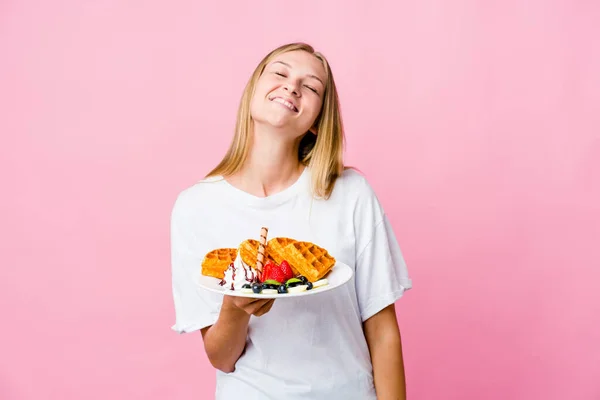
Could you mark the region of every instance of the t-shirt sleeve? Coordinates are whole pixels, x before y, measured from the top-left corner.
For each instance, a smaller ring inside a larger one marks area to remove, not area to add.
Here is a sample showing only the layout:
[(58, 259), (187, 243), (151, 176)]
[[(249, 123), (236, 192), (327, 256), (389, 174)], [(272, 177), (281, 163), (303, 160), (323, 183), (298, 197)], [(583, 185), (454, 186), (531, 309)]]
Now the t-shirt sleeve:
[(364, 193), (359, 210), (354, 214), (360, 220), (356, 221), (357, 229), (356, 287), (361, 320), (365, 321), (386, 307), (396, 302), (412, 285), (405, 260), (389, 220), (377, 198), (370, 188)]
[(184, 194), (180, 194), (176, 201), (171, 214), (171, 253), (172, 289), (175, 311), (175, 323), (171, 328), (178, 333), (188, 333), (214, 324), (217, 320), (222, 302), (222, 295), (204, 290), (195, 283), (195, 276), (200, 273), (202, 257), (198, 250), (198, 245), (194, 232), (194, 220), (192, 210), (193, 205), (188, 202)]

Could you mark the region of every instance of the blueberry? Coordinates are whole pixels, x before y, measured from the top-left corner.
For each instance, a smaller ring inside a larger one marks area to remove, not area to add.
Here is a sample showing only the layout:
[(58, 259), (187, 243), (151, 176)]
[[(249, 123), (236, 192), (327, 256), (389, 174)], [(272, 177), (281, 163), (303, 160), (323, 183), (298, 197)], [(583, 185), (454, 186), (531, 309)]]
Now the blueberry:
[(263, 284), (263, 289), (278, 289), (279, 285), (271, 284)]
[(253, 292), (258, 294), (259, 293), (262, 291), (262, 285), (259, 283), (254, 283), (252, 286), (252, 288)]
[(305, 276), (299, 276), (298, 279), (300, 279), (302, 283), (303, 284), (307, 284), (308, 280)]
[(307, 286), (307, 290), (311, 290), (313, 288), (313, 284), (312, 283), (308, 281), (306, 284)]
[(285, 284), (283, 284), (278, 287), (278, 293), (282, 294), (287, 293), (287, 288)]
[(243, 285), (242, 288), (247, 289), (251, 288), (251, 285), (247, 283)]

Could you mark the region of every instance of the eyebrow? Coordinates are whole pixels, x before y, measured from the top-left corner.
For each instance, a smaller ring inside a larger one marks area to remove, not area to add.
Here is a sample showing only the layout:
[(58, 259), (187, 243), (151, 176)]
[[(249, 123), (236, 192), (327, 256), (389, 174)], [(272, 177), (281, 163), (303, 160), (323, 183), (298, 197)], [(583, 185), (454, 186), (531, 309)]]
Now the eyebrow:
[[(313, 74), (306, 75), (317, 80), (325, 87), (325, 85), (323, 81), (317, 76)], [(281, 61), (274, 61), (273, 64), (279, 63), (284, 65), (291, 69), (292, 67), (291, 65), (285, 62)]]

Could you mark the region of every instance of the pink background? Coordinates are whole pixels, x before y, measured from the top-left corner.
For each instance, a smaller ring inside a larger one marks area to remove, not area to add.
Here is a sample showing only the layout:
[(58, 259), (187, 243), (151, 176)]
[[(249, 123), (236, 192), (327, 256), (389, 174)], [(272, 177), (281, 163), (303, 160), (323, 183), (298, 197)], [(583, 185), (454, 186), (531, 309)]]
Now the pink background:
[(365, 1), (244, 2), (158, 1), (4, 1), (0, 4), (1, 210), (0, 312), (2, 319), (0, 350), (0, 399), (210, 399), (214, 389), (214, 374), (204, 354), (199, 333), (179, 336), (169, 329), (173, 321), (169, 256), (169, 216), (177, 192), (201, 178), (219, 160), (230, 140), (239, 96), (255, 64), (274, 46), (293, 40), (308, 40), (329, 57), (339, 85), (348, 138), (347, 161), (365, 171), (391, 217), (414, 278), (414, 289), (398, 303), (410, 399), (600, 399), (599, 369), (600, 203), (600, 5), (591, 1), (399, 1), (370, 5)]

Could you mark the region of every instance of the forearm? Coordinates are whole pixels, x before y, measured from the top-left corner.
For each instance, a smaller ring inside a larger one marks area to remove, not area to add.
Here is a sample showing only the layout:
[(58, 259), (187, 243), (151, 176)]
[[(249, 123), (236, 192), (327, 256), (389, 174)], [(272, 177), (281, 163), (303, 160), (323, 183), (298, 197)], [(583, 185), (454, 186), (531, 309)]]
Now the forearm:
[(374, 382), (378, 400), (406, 400), (406, 384), (401, 342), (400, 335), (389, 334), (383, 337), (380, 337), (376, 344), (372, 346), (371, 352), (371, 356), (373, 367)]
[(397, 322), (394, 305), (392, 304), (365, 321), (364, 326), (365, 335), (371, 356), (373, 371), (375, 389), (379, 400), (406, 400), (406, 387), (404, 366), (400, 331)]
[(227, 373), (233, 372), (235, 368), (235, 364), (243, 352), (245, 346), (250, 316), (242, 310), (229, 306), (224, 302), (218, 319), (215, 324), (210, 327), (203, 333), (205, 350), (208, 357), (211, 363), (215, 368)]

